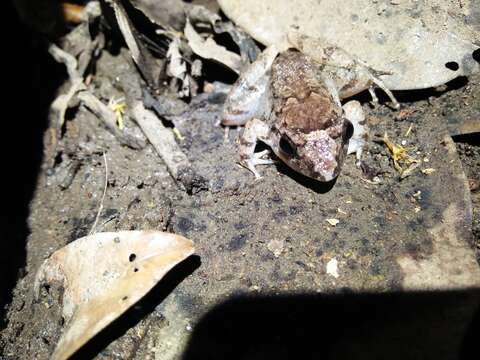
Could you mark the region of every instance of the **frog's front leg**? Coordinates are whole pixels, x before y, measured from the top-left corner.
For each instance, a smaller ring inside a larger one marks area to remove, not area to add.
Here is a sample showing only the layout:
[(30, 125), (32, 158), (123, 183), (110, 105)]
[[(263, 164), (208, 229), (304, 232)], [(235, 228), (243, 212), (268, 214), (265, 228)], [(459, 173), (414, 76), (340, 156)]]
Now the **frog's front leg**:
[(272, 164), (274, 161), (270, 159), (262, 159), (263, 156), (270, 152), (267, 150), (257, 153), (254, 152), (258, 140), (259, 140), (269, 145), (269, 137), (271, 130), (269, 126), (264, 122), (255, 118), (247, 122), (243, 133), (239, 140), (240, 164), (250, 170), (255, 175), (256, 179), (262, 178), (254, 166), (261, 165)]
[(361, 105), (358, 101), (352, 100), (343, 105), (344, 117), (352, 123), (353, 127), (353, 134), (349, 141), (347, 154), (351, 154), (355, 152), (357, 160), (357, 165), (361, 164), (360, 163), (362, 153), (367, 141), (368, 137), (368, 128), (366, 122), (365, 115)]

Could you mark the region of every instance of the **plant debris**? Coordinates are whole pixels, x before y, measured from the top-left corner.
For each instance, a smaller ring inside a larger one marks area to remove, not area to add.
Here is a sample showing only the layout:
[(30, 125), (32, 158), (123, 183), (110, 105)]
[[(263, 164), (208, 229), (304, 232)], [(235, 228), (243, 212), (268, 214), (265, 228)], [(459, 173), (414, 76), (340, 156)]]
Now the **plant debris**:
[(338, 223), (340, 222), (338, 219), (334, 218), (329, 218), (324, 221), (328, 222), (331, 226), (335, 226), (339, 224)]
[(408, 150), (402, 146), (396, 144), (390, 140), (387, 133), (385, 133), (383, 139), (384, 144), (386, 145), (392, 158), (394, 165), (395, 169), (400, 173), (401, 178), (405, 178), (411, 174), (413, 170), (419, 166), (419, 161), (408, 154)]
[(42, 287), (60, 285), (64, 290), (62, 302), (65, 328), (52, 356), (51, 360), (63, 360), (68, 358), (93, 337), (140, 299), (163, 278), (167, 272), (194, 252), (193, 242), (180, 236), (156, 231), (123, 231), (115, 233), (99, 233), (78, 239), (53, 253), (43, 264), (38, 271), (35, 280), (35, 294), (39, 300)]
[[(330, 0), (279, 1), (223, 0), (216, 1), (148, 0), (117, 0), (85, 1), (81, 7), (41, 0), (37, 9), (59, 12), (66, 24), (50, 14), (46, 23), (31, 17), (27, 22), (49, 36), (49, 53), (67, 69), (67, 77), (50, 109), (50, 125), (46, 132), (46, 152), (31, 203), (25, 254), (26, 273), (15, 287), (0, 340), (0, 351), (8, 357), (47, 359), (57, 343), (53, 359), (66, 358), (151, 289), (170, 268), (193, 252), (192, 237), (202, 258), (201, 269), (182, 283), (144, 320), (153, 327), (143, 327), (143, 320), (102, 350), (100, 357), (139, 359), (154, 357), (163, 360), (188, 356), (204, 330), (202, 322), (224, 300), (243, 292), (251, 292), (253, 302), (258, 294), (337, 292), (344, 289), (355, 293), (478, 288), (479, 268), (471, 244), (471, 235), (478, 233), (471, 197), (478, 198), (477, 157), (470, 146), (462, 150), (472, 172), (466, 178), (451, 136), (478, 133), (478, 36), (470, 31), (475, 19), (471, 0), (445, 4), (441, 1), (362, 1), (348, 5)], [(387, 85), (385, 91), (394, 99), (388, 89), (420, 89), (445, 82), (461, 75), (473, 74), (468, 85), (442, 87), (421, 92), (397, 94), (403, 108), (398, 113), (385, 106), (363, 107), (372, 134), (386, 134), (377, 144), (365, 135), (367, 146), (360, 159), (346, 156), (341, 175), (330, 187), (302, 177), (280, 163), (265, 169), (263, 181), (255, 182), (248, 172), (236, 165), (239, 150), (233, 138), (242, 132), (235, 129), (225, 138), (221, 122), (226, 100), (234, 82), (247, 78), (249, 64), (259, 59), (270, 65), (287, 45), (275, 37), (291, 34), (293, 24), (296, 35), (306, 33), (312, 40), (308, 45), (333, 44), (345, 56), (345, 69), (362, 64)], [(34, 6), (23, 0), (14, 0), (24, 19)], [(117, 229), (159, 229), (166, 231), (121, 231)], [(62, 33), (51, 31), (63, 23)], [(227, 358), (217, 346), (218, 358)], [(63, 291), (63, 308), (57, 306)], [(257, 352), (259, 344), (252, 343), (251, 350)]]
[(479, 71), (480, 67), (473, 54), (479, 49), (480, 34), (473, 23), (466, 19), (475, 18), (475, 0), (467, 0), (459, 2), (436, 0), (421, 2), (403, 1), (395, 4), (385, 1), (360, 0), (347, 4), (334, 0), (263, 0), (218, 0), (219, 4), (226, 15), (241, 28), (264, 45), (281, 44), (293, 29), (313, 38), (321, 38), (326, 42), (339, 47), (360, 59), (373, 69), (381, 69), (386, 73), (380, 77), (388, 89), (397, 90), (421, 89), (441, 85), (459, 76), (467, 76)]

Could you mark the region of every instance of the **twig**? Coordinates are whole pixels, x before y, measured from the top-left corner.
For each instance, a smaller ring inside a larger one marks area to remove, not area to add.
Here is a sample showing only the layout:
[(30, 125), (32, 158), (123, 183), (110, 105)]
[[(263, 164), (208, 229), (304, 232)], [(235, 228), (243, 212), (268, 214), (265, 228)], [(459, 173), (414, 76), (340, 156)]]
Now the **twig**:
[(77, 67), (78, 67), (78, 63), (75, 57), (60, 48), (54, 44), (50, 44), (48, 51), (56, 61), (65, 65), (71, 82), (71, 85), (68, 91), (64, 94), (59, 95), (52, 103), (50, 110), (51, 114), (57, 118), (56, 127), (59, 130), (63, 125), (65, 117), (65, 113), (71, 100), (77, 92), (86, 88), (83, 82), (83, 78), (79, 73)]
[(108, 167), (107, 158), (105, 152), (103, 152), (103, 155), (105, 167), (105, 180), (103, 192), (98, 211), (93, 225), (88, 235), (92, 235), (94, 232), (99, 219), (101, 213), (103, 209), (103, 205), (106, 194), (108, 183)]
[(146, 143), (144, 139), (136, 137), (132, 134), (128, 134), (125, 130), (120, 130), (116, 124), (117, 120), (116, 114), (106, 105), (100, 101), (97, 97), (88, 91), (83, 91), (78, 94), (78, 98), (83, 102), (86, 107), (102, 121), (110, 132), (123, 144), (135, 149), (141, 149), (145, 147)]
[(202, 178), (195, 173), (191, 164), (176, 142), (172, 131), (165, 127), (157, 116), (151, 111), (145, 108), (141, 101), (134, 101), (132, 108), (132, 114), (137, 123), (162, 159), (165, 163), (169, 172), (174, 179), (183, 185), (185, 189), (189, 192), (206, 188), (203, 177)]
[[(146, 145), (146, 141), (142, 138), (129, 133), (125, 130), (120, 130), (116, 124), (116, 114), (104, 104), (94, 95), (88, 91), (81, 75), (78, 70), (78, 63), (74, 56), (65, 51), (52, 43), (49, 48), (49, 52), (56, 61), (65, 65), (72, 84), (67, 93), (58, 96), (53, 102), (50, 109), (50, 116), (57, 119), (55, 125), (55, 133), (52, 140), (53, 147), (56, 147), (57, 142), (60, 130), (64, 123), (65, 113), (73, 97), (78, 94), (78, 97), (85, 105), (89, 109), (101, 120), (102, 120), (109, 131), (118, 139), (121, 144), (128, 146), (134, 149), (143, 149)], [(52, 153), (50, 157), (54, 158), (56, 150), (52, 149)]]

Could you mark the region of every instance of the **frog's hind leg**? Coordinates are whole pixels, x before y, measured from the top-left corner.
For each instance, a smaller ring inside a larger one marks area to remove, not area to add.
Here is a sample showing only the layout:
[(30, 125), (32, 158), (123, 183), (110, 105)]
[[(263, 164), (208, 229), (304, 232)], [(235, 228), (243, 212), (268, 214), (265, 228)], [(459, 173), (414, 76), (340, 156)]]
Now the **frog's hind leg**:
[(262, 157), (270, 152), (267, 150), (257, 153), (254, 152), (258, 140), (266, 142), (270, 129), (268, 125), (256, 118), (250, 120), (246, 123), (244, 132), (239, 140), (240, 164), (250, 170), (254, 174), (256, 179), (260, 179), (262, 177), (255, 167), (257, 165), (265, 165), (274, 163), (274, 161), (270, 159), (265, 159)]

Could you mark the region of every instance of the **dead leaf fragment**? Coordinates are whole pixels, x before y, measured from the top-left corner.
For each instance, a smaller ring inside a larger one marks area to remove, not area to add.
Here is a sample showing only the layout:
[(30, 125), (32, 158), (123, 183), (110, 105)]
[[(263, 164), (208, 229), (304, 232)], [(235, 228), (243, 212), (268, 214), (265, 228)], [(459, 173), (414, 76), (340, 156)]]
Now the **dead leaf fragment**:
[[(403, 146), (395, 144), (394, 142), (390, 140), (387, 133), (385, 133), (383, 140), (388, 149), (393, 161), (395, 169), (400, 173), (401, 178), (404, 178), (410, 175), (419, 165), (419, 161), (408, 154), (407, 148), (404, 148)], [(406, 168), (403, 167), (406, 166)]]
[(37, 297), (43, 284), (61, 283), (64, 288), (63, 303), (63, 316), (65, 320), (65, 329), (50, 359), (56, 360), (67, 359), (99, 332), (145, 295), (170, 269), (193, 253), (194, 249), (192, 241), (178, 235), (154, 231), (122, 231), (117, 233), (109, 232), (83, 237), (54, 252), (41, 266), (35, 278), (34, 290)]
[(336, 226), (339, 222), (339, 220), (335, 218), (329, 218), (325, 220), (332, 226)]
[(138, 32), (134, 26), (121, 2), (117, 0), (107, 0), (113, 8), (117, 23), (129, 50), (133, 60), (137, 65), (140, 71), (149, 85), (150, 86), (155, 89), (158, 87), (158, 80), (160, 77), (162, 66), (160, 66), (141, 40)]
[(388, 5), (388, 1), (356, 0), (348, 2), (333, 0), (217, 0), (223, 13), (245, 31), (262, 44), (269, 45), (282, 43), (285, 37), (294, 29), (311, 38), (323, 38), (326, 42), (339, 47), (366, 63), (371, 68), (384, 70), (389, 75), (381, 75), (382, 80), (389, 90), (404, 90), (428, 88), (443, 84), (459, 76), (467, 76), (480, 70), (480, 66), (474, 58), (474, 52), (478, 50), (479, 36), (480, 32), (474, 26), (475, 22), (467, 20), (476, 18), (477, 3), (473, 0), (451, 1), (438, 0), (420, 1), (396, 1), (402, 5)]
[(187, 71), (186, 63), (182, 56), (180, 52), (180, 42), (179, 38), (175, 38), (170, 42), (167, 54), (168, 63), (167, 68), (167, 75), (176, 78), (181, 82), (181, 86), (177, 96), (181, 97), (190, 96), (190, 77)]
[(431, 168), (427, 168), (420, 171), (425, 175), (429, 175), (433, 174), (436, 170), (437, 169)]
[(204, 39), (197, 32), (187, 19), (187, 21), (184, 32), (189, 45), (194, 53), (203, 58), (213, 60), (224, 65), (239, 74), (242, 67), (242, 62), (241, 57), (237, 54), (228, 50), (224, 47), (217, 44), (212, 37)]

